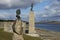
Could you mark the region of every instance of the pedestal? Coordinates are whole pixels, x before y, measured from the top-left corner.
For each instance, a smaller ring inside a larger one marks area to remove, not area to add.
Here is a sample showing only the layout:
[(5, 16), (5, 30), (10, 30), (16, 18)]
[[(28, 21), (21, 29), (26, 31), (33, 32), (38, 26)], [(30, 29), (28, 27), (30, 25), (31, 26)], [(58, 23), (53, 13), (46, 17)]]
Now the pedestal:
[(20, 20), (16, 20), (15, 29), (16, 33), (14, 33), (13, 38), (13, 40), (24, 40), (22, 32), (22, 21)]

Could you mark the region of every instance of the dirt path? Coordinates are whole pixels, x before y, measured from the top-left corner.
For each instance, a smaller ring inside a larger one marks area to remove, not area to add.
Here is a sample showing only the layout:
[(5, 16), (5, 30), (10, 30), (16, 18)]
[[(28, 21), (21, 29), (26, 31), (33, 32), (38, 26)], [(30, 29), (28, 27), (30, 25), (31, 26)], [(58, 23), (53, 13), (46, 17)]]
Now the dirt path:
[(39, 37), (42, 38), (44, 40), (60, 40), (60, 32), (58, 32), (48, 31), (44, 30), (36, 29), (37, 33), (41, 36)]

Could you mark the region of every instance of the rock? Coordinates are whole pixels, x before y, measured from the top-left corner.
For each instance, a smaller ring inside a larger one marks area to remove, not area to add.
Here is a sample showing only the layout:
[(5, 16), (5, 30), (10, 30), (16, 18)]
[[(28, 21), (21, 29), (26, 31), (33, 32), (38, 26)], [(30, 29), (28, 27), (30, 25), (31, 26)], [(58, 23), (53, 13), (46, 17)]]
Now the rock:
[(25, 34), (33, 37), (39, 37), (39, 34)]

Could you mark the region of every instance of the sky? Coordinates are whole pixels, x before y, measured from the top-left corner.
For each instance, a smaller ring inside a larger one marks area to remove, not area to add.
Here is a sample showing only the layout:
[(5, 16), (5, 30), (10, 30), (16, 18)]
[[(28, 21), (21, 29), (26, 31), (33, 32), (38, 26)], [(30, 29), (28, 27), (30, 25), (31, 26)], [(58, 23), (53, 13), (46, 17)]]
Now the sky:
[(1, 19), (6, 20), (15, 20), (16, 18), (16, 10), (19, 9), (21, 10), (21, 15), (20, 15), (22, 20), (27, 21), (29, 20), (29, 16), (30, 10), (31, 7), (30, 7), (32, 3), (34, 4), (33, 9), (35, 16), (35, 20), (36, 22), (41, 21), (60, 21), (59, 17), (60, 19), (60, 0), (0, 0), (0, 19), (3, 20)]

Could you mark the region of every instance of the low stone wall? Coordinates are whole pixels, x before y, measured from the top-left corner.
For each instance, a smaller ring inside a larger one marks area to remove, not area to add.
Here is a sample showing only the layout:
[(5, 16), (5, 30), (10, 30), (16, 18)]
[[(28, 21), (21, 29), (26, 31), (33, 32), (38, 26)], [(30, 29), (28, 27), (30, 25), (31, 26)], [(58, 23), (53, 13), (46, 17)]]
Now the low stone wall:
[(4, 31), (9, 32), (13, 32), (12, 28), (13, 22), (4, 22)]
[(12, 27), (14, 20), (0, 20), (0, 28), (3, 28), (5, 30), (3, 31), (9, 32), (13, 32)]
[[(14, 21), (0, 21), (0, 28), (4, 28), (4, 31), (9, 32), (13, 32), (12, 28)], [(26, 22), (22, 21), (22, 25), (21, 23), (23, 30), (24, 35), (25, 33), (25, 31), (28, 30)]]

